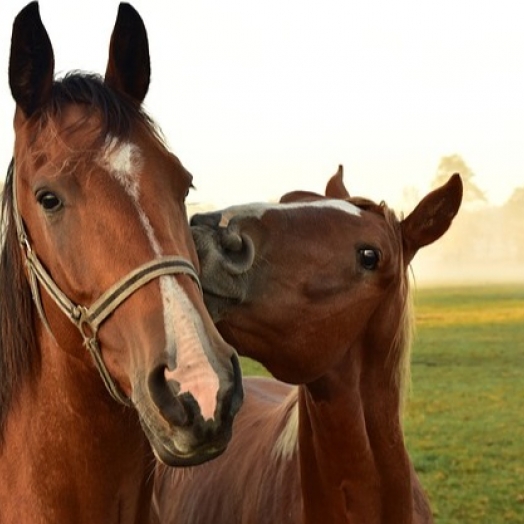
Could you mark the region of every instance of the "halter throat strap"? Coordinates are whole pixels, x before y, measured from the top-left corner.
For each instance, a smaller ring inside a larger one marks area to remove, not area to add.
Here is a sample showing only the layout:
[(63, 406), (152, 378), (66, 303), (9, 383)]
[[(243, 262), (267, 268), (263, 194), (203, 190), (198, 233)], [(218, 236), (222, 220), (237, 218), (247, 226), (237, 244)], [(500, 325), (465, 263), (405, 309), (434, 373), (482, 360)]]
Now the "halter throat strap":
[(106, 387), (113, 398), (124, 405), (131, 405), (130, 399), (123, 393), (110, 374), (103, 360), (97, 336), (100, 325), (110, 316), (113, 311), (142, 286), (153, 280), (166, 275), (187, 274), (196, 282), (201, 293), (202, 289), (198, 275), (192, 263), (183, 257), (177, 256), (165, 256), (145, 263), (133, 270), (113, 285), (88, 307), (72, 302), (58, 286), (33, 250), (19, 211), (17, 197), (17, 185), (14, 161), (10, 164), (12, 169), (13, 213), (18, 237), (24, 256), (29, 278), (29, 282), (34, 302), (41, 320), (51, 334), (53, 334), (43, 308), (38, 283), (42, 286), (58, 307), (78, 329), (83, 339), (84, 346), (88, 349)]

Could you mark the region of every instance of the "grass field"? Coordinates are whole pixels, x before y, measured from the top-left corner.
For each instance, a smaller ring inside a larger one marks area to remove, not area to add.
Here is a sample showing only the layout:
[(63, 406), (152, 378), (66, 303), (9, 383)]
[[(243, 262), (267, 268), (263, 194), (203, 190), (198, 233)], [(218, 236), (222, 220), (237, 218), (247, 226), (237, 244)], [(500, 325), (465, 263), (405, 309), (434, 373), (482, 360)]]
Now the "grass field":
[[(418, 289), (415, 294), (416, 333), (412, 358), (412, 392), (405, 423), (406, 440), (412, 458), (430, 497), (437, 524), (477, 524), (524, 523), (524, 285), (512, 286)], [(245, 374), (264, 374), (262, 367), (244, 359), (243, 365)]]

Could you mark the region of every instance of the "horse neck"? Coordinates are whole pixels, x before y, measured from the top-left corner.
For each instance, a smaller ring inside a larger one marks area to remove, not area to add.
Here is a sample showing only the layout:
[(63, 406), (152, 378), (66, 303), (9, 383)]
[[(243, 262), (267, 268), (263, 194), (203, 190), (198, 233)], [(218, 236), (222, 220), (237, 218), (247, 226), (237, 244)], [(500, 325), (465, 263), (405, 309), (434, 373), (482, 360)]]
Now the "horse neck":
[[(0, 478), (9, 479), (9, 487), (0, 486), (0, 520), (7, 522), (66, 522), (147, 523), (152, 489), (151, 484), (153, 457), (136, 415), (131, 409), (120, 406), (107, 393), (96, 370), (83, 357), (73, 356), (73, 348), (59, 348), (45, 329), (41, 326), (39, 337), (41, 361), (38, 377), (33, 383), (25, 383), (9, 415), (3, 446), (0, 450)], [(85, 349), (76, 347), (76, 355), (81, 354)], [(18, 503), (24, 497), (26, 504)]]
[[(344, 361), (328, 374), (313, 383), (301, 387), (299, 395), (299, 445), (304, 511), (304, 524), (328, 522), (335, 524), (363, 522), (370, 524), (403, 524), (412, 522), (412, 495), (410, 463), (404, 444), (399, 409), (400, 393), (397, 381), (392, 379), (393, 373), (391, 359), (376, 358), (385, 348), (366, 346), (361, 340), (347, 351)], [(373, 359), (367, 359), (367, 355), (374, 355)]]

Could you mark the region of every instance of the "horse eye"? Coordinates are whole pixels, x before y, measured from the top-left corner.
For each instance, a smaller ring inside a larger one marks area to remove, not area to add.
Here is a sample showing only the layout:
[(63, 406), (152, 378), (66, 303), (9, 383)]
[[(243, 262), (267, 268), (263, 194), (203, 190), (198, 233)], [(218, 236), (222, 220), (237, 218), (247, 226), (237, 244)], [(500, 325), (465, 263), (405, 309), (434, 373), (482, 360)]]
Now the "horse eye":
[(370, 248), (363, 248), (359, 249), (358, 253), (360, 265), (367, 270), (375, 270), (380, 260), (380, 256), (378, 251), (374, 249)]
[(42, 206), (44, 210), (50, 212), (59, 210), (62, 206), (62, 201), (53, 193), (49, 191), (44, 191), (37, 195), (37, 199), (38, 203)]

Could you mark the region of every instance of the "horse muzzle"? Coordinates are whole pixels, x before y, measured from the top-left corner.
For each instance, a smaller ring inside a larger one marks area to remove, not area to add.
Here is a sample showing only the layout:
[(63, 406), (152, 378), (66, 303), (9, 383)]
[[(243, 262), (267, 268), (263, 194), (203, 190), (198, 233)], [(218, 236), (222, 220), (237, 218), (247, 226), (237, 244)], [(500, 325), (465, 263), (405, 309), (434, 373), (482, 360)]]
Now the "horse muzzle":
[(256, 252), (253, 240), (249, 235), (235, 231), (234, 227), (223, 227), (219, 226), (220, 213), (193, 215), (191, 222), (191, 228), (200, 263), (200, 278), (204, 294), (204, 300), (214, 322), (218, 322), (222, 318), (222, 313), (232, 306), (244, 302), (248, 294), (251, 270), (254, 264)]
[[(216, 405), (212, 414), (202, 406), (202, 396), (197, 400), (190, 391), (181, 391), (180, 384), (170, 378), (168, 367), (163, 365), (158, 366), (150, 373), (145, 383), (145, 393), (138, 383), (133, 389), (133, 400), (139, 414), (142, 426), (158, 459), (169, 466), (190, 466), (197, 465), (212, 459), (221, 454), (226, 448), (231, 438), (233, 421), (242, 403), (243, 395), (241, 371), (237, 355), (233, 354), (230, 361), (230, 366), (227, 370), (227, 377), (222, 381), (223, 385), (216, 394)], [(205, 388), (205, 383), (200, 386)]]

